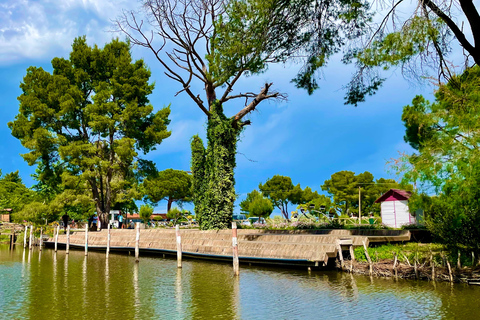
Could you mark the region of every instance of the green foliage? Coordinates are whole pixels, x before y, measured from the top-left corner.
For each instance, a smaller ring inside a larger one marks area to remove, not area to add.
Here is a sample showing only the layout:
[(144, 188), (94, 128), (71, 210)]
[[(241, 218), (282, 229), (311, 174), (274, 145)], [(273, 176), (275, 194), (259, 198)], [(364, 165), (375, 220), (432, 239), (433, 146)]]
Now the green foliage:
[(22, 180), (19, 175), (18, 171), (7, 174), (3, 176), (0, 170), (0, 210), (7, 209), (12, 209), (12, 217), (16, 220), (20, 220), (21, 218), (17, 213), (27, 204), (35, 200), (35, 193), (24, 185)]
[(143, 205), (140, 207), (139, 214), (140, 218), (146, 223), (149, 221), (153, 213), (154, 209), (152, 206), (148, 205)]
[(302, 203), (302, 199), (303, 191), (298, 183), (295, 187), (293, 184), (290, 177), (276, 175), (271, 178), (267, 180), (264, 184), (259, 183), (259, 188), (262, 193), (268, 198), (272, 201), (273, 205), (280, 209), (282, 214), (285, 219), (289, 219), (288, 204), (290, 202), (294, 204)]
[[(423, 209), (428, 229), (452, 252), (462, 248), (478, 253), (480, 249), (478, 242), (480, 235), (480, 208), (478, 204), (480, 193), (479, 185), (480, 179), (479, 163), (480, 129), (480, 67), (476, 66), (458, 76), (454, 76), (447, 84), (441, 86), (435, 95), (435, 102), (431, 103), (418, 96), (413, 100), (412, 106), (405, 106), (402, 118), (406, 127), (406, 139), (418, 152), (406, 157), (396, 168), (404, 174), (404, 180), (410, 182), (419, 182), (421, 193), (411, 198), (410, 210)], [(437, 196), (427, 195), (433, 186)]]
[(199, 221), (200, 229), (204, 230), (211, 229), (224, 229), (230, 226), (232, 218), (234, 201), (236, 199), (234, 187), (234, 169), (236, 164), (235, 159), (237, 141), (239, 130), (234, 127), (232, 121), (224, 115), (222, 106), (218, 103), (214, 103), (211, 116), (208, 120), (207, 133), (208, 145), (206, 151), (203, 146), (203, 143), (199, 137), (194, 137), (192, 141), (192, 164), (194, 195), (195, 212)]
[(29, 165), (39, 165), (36, 177), (39, 181), (38, 188), (45, 191), (52, 190), (68, 202), (56, 201), (56, 206), (70, 205), (77, 200), (74, 195), (81, 197), (88, 196), (103, 223), (106, 224), (108, 212), (115, 203), (129, 203), (132, 199), (141, 197), (135, 187), (140, 178), (136, 160), (140, 158), (138, 152), (147, 153), (171, 134), (165, 129), (168, 123), (169, 107), (154, 112), (147, 98), (154, 86), (148, 83), (150, 72), (142, 60), (132, 61), (128, 43), (114, 40), (101, 48), (88, 46), (85, 37), (74, 39), (69, 59), (57, 58), (52, 59), (53, 74), (49, 73), (41, 68), (29, 67), (21, 85), (22, 93), (18, 98), (20, 105), (19, 112), (14, 121), (8, 124), (13, 136), (19, 139), (23, 146), (30, 151), (22, 155)]
[(269, 217), (273, 210), (273, 206), (271, 201), (266, 198), (262, 197), (258, 197), (254, 199), (253, 200), (249, 205), (249, 216), (254, 217), (261, 217), (265, 218)]
[(380, 213), (380, 205), (373, 202), (387, 191), (392, 188), (412, 190), (412, 186), (407, 184), (401, 185), (396, 182), (392, 179), (386, 179), (382, 178), (375, 180), (372, 174), (368, 171), (356, 175), (351, 171), (341, 171), (333, 174), (329, 180), (326, 180), (322, 186), (322, 190), (326, 191), (333, 196), (333, 200), (336, 207), (340, 212), (341, 215), (349, 215), (355, 212), (358, 216), (359, 192), (360, 187), (361, 199), (361, 206), (362, 215), (376, 214)]
[(186, 172), (181, 170), (167, 169), (160, 172), (156, 175), (148, 178), (144, 180), (143, 185), (146, 200), (147, 200), (153, 203), (157, 203), (161, 200), (167, 200), (167, 212), (169, 211), (173, 202), (182, 203), (191, 201), (192, 193), (192, 177)]
[(246, 199), (240, 203), (241, 212), (251, 217), (261, 217), (265, 218), (269, 217), (273, 210), (273, 206), (271, 201), (267, 198), (264, 197), (262, 193), (256, 190), (251, 191), (253, 192), (248, 193)]
[(188, 216), (190, 215), (190, 212), (187, 210), (182, 210), (176, 207), (174, 207), (170, 210), (168, 211), (167, 216), (168, 219), (172, 220), (173, 225), (175, 225), (179, 222), (182, 221), (186, 221)]

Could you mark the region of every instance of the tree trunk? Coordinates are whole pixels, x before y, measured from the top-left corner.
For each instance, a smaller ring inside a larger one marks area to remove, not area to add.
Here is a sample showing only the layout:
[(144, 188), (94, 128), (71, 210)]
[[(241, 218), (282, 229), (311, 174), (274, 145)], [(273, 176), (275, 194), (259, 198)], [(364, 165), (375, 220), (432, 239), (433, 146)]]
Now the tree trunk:
[(234, 122), (224, 115), (221, 104), (214, 102), (211, 107), (211, 115), (208, 120), (207, 135), (208, 144), (206, 151), (201, 140), (197, 135), (192, 141), (192, 168), (194, 179), (194, 198), (195, 210), (199, 221), (200, 229), (204, 230), (211, 229), (225, 229), (230, 227), (232, 219), (234, 202), (236, 197), (234, 187), (234, 175), (236, 148), (239, 131), (234, 126)]
[(167, 201), (167, 213), (170, 212), (171, 207), (173, 202), (173, 199), (169, 197)]

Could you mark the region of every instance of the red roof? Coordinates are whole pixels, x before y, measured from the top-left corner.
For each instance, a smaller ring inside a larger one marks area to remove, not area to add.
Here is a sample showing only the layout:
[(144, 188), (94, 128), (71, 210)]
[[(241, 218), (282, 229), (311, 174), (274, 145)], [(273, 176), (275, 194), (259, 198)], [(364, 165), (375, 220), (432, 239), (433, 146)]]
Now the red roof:
[(388, 201), (408, 200), (411, 196), (411, 192), (409, 191), (402, 190), (398, 189), (391, 189), (388, 191), (376, 200), (375, 203), (378, 203)]

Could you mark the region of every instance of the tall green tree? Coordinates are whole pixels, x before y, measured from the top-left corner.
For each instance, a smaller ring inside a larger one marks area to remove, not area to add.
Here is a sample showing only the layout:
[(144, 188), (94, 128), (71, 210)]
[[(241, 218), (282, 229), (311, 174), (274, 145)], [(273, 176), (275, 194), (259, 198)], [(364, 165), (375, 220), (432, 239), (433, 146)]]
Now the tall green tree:
[(327, 191), (333, 198), (333, 200), (338, 209), (340, 209), (342, 214), (349, 214), (356, 206), (358, 209), (358, 189), (359, 185), (357, 179), (354, 172), (350, 171), (339, 171), (341, 172), (334, 173), (328, 181), (327, 179), (321, 187), (323, 191)]
[(412, 104), (404, 107), (402, 118), (406, 128), (405, 140), (417, 151), (411, 155), (406, 155), (403, 161), (399, 162), (397, 168), (405, 173), (405, 180), (411, 182), (424, 183), (428, 186), (435, 187), (435, 191), (440, 192), (445, 182), (452, 179), (468, 179), (474, 163), (479, 155), (480, 141), (480, 67), (476, 66), (467, 70), (463, 74), (453, 77), (447, 84), (440, 86), (435, 95), (435, 102), (431, 103), (422, 96), (417, 96), (413, 99)]
[(264, 197), (262, 193), (256, 190), (251, 191), (253, 192), (248, 193), (246, 198), (240, 204), (241, 212), (251, 217), (261, 217), (265, 218), (269, 217), (273, 210), (273, 206), (272, 202), (268, 198)]
[(322, 186), (322, 190), (326, 191), (333, 197), (333, 201), (337, 209), (342, 214), (349, 214), (354, 213), (358, 214), (359, 208), (359, 196), (361, 196), (361, 210), (363, 216), (372, 213), (376, 214), (380, 213), (380, 205), (373, 202), (387, 191), (393, 188), (399, 189), (412, 190), (412, 186), (407, 184), (403, 185), (398, 183), (392, 179), (386, 179), (382, 178), (375, 180), (372, 174), (368, 171), (356, 175), (351, 171), (341, 171), (333, 174), (329, 180), (326, 180)]
[(150, 220), (153, 213), (154, 209), (152, 206), (148, 205), (143, 205), (140, 207), (139, 214), (140, 218), (143, 220), (145, 225), (146, 225), (149, 220)]
[(143, 188), (145, 192), (145, 196), (147, 200), (153, 203), (157, 203), (162, 200), (167, 200), (167, 212), (169, 212), (173, 203), (176, 202), (180, 204), (183, 202), (187, 202), (191, 201), (192, 193), (192, 177), (186, 172), (181, 170), (167, 169), (166, 170), (159, 172), (158, 175), (152, 176), (144, 180), (143, 184)]
[(293, 184), (290, 177), (276, 175), (271, 178), (267, 180), (264, 184), (260, 183), (259, 186), (260, 191), (268, 198), (272, 201), (273, 205), (279, 209), (285, 219), (289, 219), (288, 203), (297, 204), (302, 203), (302, 199), (303, 191), (298, 183), (295, 187)]
[[(307, 70), (312, 67), (326, 64), (326, 60), (343, 45), (343, 39), (354, 36), (363, 29), (362, 21), (368, 18), (365, 11), (367, 6), (363, 2), (352, 0), (315, 1), (306, 5), (300, 0), (201, 0), (185, 1), (163, 0), (145, 0), (142, 7), (151, 27), (156, 31), (151, 35), (149, 27), (138, 13), (127, 12), (118, 25), (134, 44), (147, 48), (153, 53), (164, 69), (167, 76), (179, 84), (179, 91), (187, 94), (205, 115), (207, 119), (207, 145), (197, 136), (192, 139), (192, 163), (195, 211), (202, 229), (229, 228), (235, 199), (234, 181), (235, 156), (238, 137), (244, 126), (251, 123), (246, 117), (264, 100), (285, 98), (274, 89), (272, 83), (266, 83), (260, 88), (246, 92), (234, 92), (236, 85), (241, 78), (265, 72), (271, 63), (284, 62), (290, 58), (297, 59), (305, 52), (309, 52), (308, 64), (294, 81), (297, 86), (306, 87), (311, 91), (318, 86)], [(225, 109), (239, 98), (241, 102), (233, 111)], [(200, 88), (203, 92), (199, 94), (196, 88)]]
[(8, 124), (13, 136), (19, 139), (23, 146), (30, 151), (22, 155), (29, 165), (37, 165), (41, 172), (38, 177), (40, 181), (52, 186), (61, 175), (62, 193), (67, 192), (69, 200), (71, 193), (89, 197), (103, 225), (106, 226), (109, 211), (114, 203), (129, 202), (133, 198), (140, 198), (135, 186), (147, 168), (152, 166), (151, 162), (141, 158), (139, 153), (147, 154), (171, 134), (166, 129), (168, 122), (169, 108), (165, 108), (153, 113), (153, 106), (149, 104), (148, 95), (152, 92), (154, 85), (149, 83), (150, 72), (142, 60), (132, 61), (129, 44), (118, 40), (113, 40), (102, 48), (87, 45), (85, 36), (74, 40), (69, 59), (57, 58), (52, 59), (53, 74), (40, 68), (29, 67), (21, 85), (22, 93), (18, 98), (20, 105), (19, 112), (14, 121)]
[(410, 155), (406, 155), (396, 163), (396, 169), (402, 174), (405, 181), (416, 184), (420, 194), (412, 199), (411, 210), (424, 209), (428, 228), (443, 242), (455, 250), (468, 248), (478, 253), (478, 240), (480, 236), (478, 225), (480, 214), (478, 204), (480, 173), (478, 169), (480, 165), (480, 89), (480, 66), (475, 66), (452, 78), (447, 84), (440, 86), (435, 95), (435, 102), (430, 102), (421, 96), (414, 97), (411, 105), (406, 106), (402, 116), (406, 129), (405, 139), (416, 151)]
[(16, 219), (17, 214), (16, 213), (22, 210), (23, 207), (29, 203), (35, 200), (36, 196), (34, 191), (26, 187), (23, 182), (20, 176), (18, 171), (13, 172), (3, 175), (0, 169), (0, 210), (8, 209), (12, 209), (12, 217)]

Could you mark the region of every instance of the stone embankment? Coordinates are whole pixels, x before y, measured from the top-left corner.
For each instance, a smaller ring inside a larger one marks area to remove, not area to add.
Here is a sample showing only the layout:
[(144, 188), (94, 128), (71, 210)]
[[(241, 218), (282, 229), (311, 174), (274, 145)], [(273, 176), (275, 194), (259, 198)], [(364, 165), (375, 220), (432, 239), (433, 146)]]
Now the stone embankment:
[[(335, 261), (340, 249), (345, 250), (375, 241), (404, 241), (410, 238), (409, 231), (377, 230), (377, 234), (369, 230), (288, 230), (270, 231), (259, 229), (238, 229), (238, 249), (240, 262), (321, 267)], [(181, 239), (183, 256), (221, 260), (232, 260), (232, 230), (218, 230), (202, 231), (194, 229), (181, 229)], [(176, 254), (176, 237), (174, 229), (142, 229), (139, 242), (140, 252), (155, 254)], [(129, 229), (115, 229), (111, 231), (110, 251), (134, 251), (136, 238), (135, 230)], [(107, 245), (107, 229), (99, 232), (88, 232), (88, 249), (93, 250), (104, 250)], [(70, 236), (70, 247), (85, 247), (85, 233), (75, 231)], [(59, 235), (58, 244), (66, 245), (66, 235)], [(51, 246), (55, 242), (52, 237), (45, 244)]]

